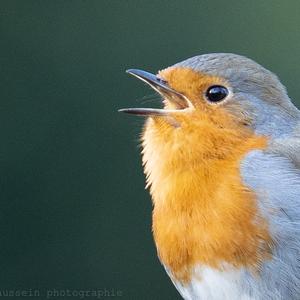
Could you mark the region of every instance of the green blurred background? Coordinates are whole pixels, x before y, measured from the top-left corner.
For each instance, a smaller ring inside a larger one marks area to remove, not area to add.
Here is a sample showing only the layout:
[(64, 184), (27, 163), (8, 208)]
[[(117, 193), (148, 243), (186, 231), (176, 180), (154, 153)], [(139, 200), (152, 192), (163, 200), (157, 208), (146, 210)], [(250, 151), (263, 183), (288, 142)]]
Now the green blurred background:
[(182, 1), (135, 1), (131, 0), (65, 1), (0, 1), (0, 73), (1, 77), (0, 102), (1, 143), (0, 148), (1, 175), (0, 182), (0, 289), (39, 289), (43, 292), (50, 288), (65, 289), (113, 289), (122, 291), (123, 299), (181, 299), (158, 261), (151, 233), (151, 203), (148, 192), (144, 190), (144, 179), (141, 166), (138, 142), (142, 119), (130, 117), (116, 113), (117, 108), (140, 105), (149, 106), (158, 104), (142, 100), (143, 96), (153, 94), (143, 84), (125, 74), (126, 68), (141, 68), (152, 72), (194, 55), (212, 52), (232, 52), (249, 56), (278, 74), (288, 90), (291, 97), (299, 101), (300, 1)]

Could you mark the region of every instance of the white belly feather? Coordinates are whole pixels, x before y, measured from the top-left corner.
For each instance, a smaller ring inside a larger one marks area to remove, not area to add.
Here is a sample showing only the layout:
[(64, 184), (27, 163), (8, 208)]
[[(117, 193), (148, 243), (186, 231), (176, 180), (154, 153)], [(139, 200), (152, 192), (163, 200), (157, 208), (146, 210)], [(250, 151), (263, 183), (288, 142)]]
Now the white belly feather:
[(199, 300), (197, 299), (206, 300), (254, 300), (254, 298), (250, 297), (242, 291), (240, 283), (241, 271), (236, 270), (232, 269), (224, 271), (220, 271), (209, 267), (197, 267), (195, 271), (191, 281), (187, 284), (182, 284), (174, 279), (173, 282), (176, 287), (181, 295), (185, 300)]

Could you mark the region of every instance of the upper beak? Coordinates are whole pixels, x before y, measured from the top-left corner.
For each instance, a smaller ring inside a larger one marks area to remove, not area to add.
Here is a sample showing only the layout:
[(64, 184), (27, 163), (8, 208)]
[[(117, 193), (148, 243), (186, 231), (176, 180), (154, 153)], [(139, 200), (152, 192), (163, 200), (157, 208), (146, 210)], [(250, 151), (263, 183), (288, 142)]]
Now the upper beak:
[(144, 108), (128, 108), (120, 109), (117, 111), (132, 114), (145, 116), (150, 115), (161, 115), (159, 116), (167, 115), (171, 112), (176, 112), (179, 110), (184, 109), (190, 106), (190, 101), (182, 94), (169, 87), (166, 81), (148, 72), (142, 70), (134, 69), (130, 69), (126, 71), (126, 72), (132, 75), (145, 82), (149, 85), (164, 98), (173, 104), (174, 104), (177, 109), (171, 110), (164, 109)]

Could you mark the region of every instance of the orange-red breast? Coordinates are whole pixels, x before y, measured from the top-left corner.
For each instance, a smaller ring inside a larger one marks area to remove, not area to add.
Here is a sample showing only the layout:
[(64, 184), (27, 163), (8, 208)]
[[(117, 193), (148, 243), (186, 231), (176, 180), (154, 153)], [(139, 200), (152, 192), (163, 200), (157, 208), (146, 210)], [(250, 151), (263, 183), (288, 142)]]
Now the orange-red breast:
[(144, 168), (153, 201), (153, 232), (159, 258), (180, 293), (184, 299), (234, 300), (247, 299), (275, 300), (300, 299), (300, 113), (290, 100), (284, 87), (275, 75), (250, 59), (235, 54), (208, 54), (191, 58), (161, 71), (156, 75), (134, 69), (127, 72), (146, 82), (163, 97), (163, 109), (139, 108), (124, 109), (120, 111), (147, 117), (142, 136), (142, 152)]

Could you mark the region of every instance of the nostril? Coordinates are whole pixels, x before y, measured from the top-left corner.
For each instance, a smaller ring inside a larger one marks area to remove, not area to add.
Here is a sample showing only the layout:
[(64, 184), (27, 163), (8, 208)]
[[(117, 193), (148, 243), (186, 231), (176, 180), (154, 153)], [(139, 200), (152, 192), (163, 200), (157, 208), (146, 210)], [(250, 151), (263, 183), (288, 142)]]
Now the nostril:
[(157, 77), (157, 81), (162, 84), (167, 85), (168, 84), (167, 81), (159, 77)]

